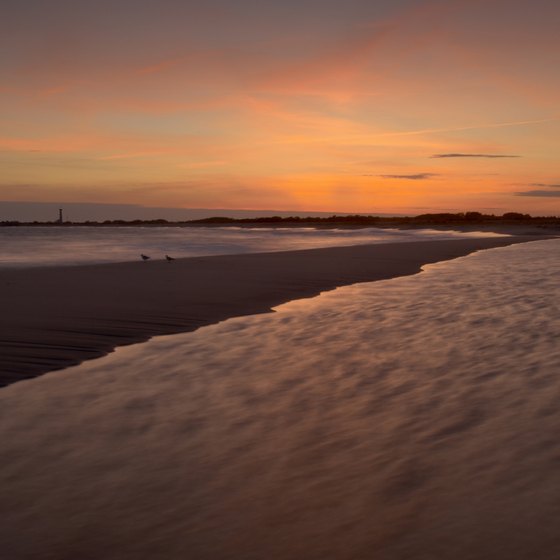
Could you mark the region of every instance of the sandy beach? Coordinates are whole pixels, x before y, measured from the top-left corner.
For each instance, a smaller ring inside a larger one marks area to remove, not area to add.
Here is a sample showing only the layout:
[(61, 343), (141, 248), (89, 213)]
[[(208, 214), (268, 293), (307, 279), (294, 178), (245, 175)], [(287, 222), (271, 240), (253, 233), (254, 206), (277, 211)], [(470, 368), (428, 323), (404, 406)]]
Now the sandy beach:
[(2, 2), (0, 178), (0, 560), (560, 560), (560, 203), (558, 73), (560, 0), (463, 2), (405, 0), (256, 2), (252, 0), (73, 2)]
[[(189, 332), (118, 348), (108, 356), (0, 389), (0, 557), (12, 560), (240, 560), (448, 560), (547, 560), (560, 557), (558, 463), (560, 339), (558, 238), (483, 251), (425, 267), (423, 273), (383, 281), (359, 283), (275, 307), (275, 312), (235, 318)], [(412, 252), (420, 263), (429, 253), (442, 258), (441, 244), (414, 244), (400, 271), (412, 270)], [(365, 265), (340, 257), (338, 276), (348, 278)], [(363, 247), (356, 254), (380, 256), (388, 248)], [(167, 263), (153, 263), (154, 274), (167, 272)], [(446, 256), (458, 251), (462, 242), (451, 242)], [(265, 294), (255, 280), (246, 291)], [(276, 257), (293, 265), (293, 254)], [(263, 264), (263, 255), (252, 255), (256, 262)]]
[(426, 264), (456, 258), (479, 250), (542, 239), (547, 236), (520, 235), (512, 237), (467, 239), (444, 241), (410, 242), (257, 254), (191, 258), (167, 262), (162, 260), (132, 263), (0, 271), (1, 298), (0, 335), (0, 384), (4, 385), (66, 367), (106, 354), (118, 346), (146, 340), (153, 336), (189, 331), (233, 317), (268, 312), (275, 306), (294, 299), (309, 297), (340, 286), (415, 274)]

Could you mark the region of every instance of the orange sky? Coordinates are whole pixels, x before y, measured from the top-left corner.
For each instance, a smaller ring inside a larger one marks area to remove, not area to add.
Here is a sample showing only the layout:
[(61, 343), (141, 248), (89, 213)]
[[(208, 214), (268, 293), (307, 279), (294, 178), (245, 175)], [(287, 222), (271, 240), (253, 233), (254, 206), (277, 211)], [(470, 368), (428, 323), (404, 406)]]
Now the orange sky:
[(174, 0), (127, 0), (95, 2), (37, 1), (9, 5), (0, 25), (3, 44), (0, 89), (0, 201), (123, 203), (165, 207), (187, 207), (413, 213), (474, 210), (496, 213), (519, 211), (535, 214), (560, 214), (560, 85), (559, 58), (560, 3), (550, 0), (363, 1), (303, 0), (292, 2), (211, 0), (203, 4)]

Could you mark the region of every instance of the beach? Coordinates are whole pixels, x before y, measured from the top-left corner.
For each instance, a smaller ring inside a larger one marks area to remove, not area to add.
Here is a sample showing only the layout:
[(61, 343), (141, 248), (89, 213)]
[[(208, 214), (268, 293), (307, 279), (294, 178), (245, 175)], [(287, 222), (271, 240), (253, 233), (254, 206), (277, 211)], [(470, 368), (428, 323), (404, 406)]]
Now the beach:
[[(300, 300), (282, 291), (290, 282), (275, 285), (276, 295), (293, 301), (273, 308), (274, 312), (240, 316), (188, 332), (121, 347), (106, 356), (3, 388), (0, 392), (0, 553), (11, 560), (103, 559), (290, 560), (416, 560), (439, 559), (547, 560), (560, 556), (557, 522), (560, 500), (558, 461), (560, 338), (558, 239), (503, 246), (444, 261), (476, 247), (462, 241), (417, 243), (414, 247), (340, 248), (339, 267), (328, 276), (332, 284), (351, 277), (376, 255), (384, 271), (399, 261), (402, 277), (349, 285)], [(333, 253), (329, 248), (318, 258), (295, 260), (291, 254), (277, 253), (278, 265), (310, 262), (306, 278), (319, 271), (327, 275)], [(255, 280), (245, 292), (260, 295), (263, 312), (273, 303)], [(154, 276), (176, 263), (153, 263)], [(414, 271), (428, 257), (435, 259), (419, 275)], [(272, 256), (248, 255), (262, 266)]]
[(253, 0), (72, 2), (2, 2), (0, 178), (0, 560), (560, 560), (560, 114), (558, 109), (560, 1), (257, 1)]
[(168, 262), (164, 260), (86, 266), (40, 267), (29, 269), (0, 269), (1, 303), (3, 312), (0, 317), (0, 384), (5, 385), (76, 364), (112, 351), (115, 347), (146, 340), (153, 336), (189, 331), (233, 317), (270, 312), (272, 307), (294, 299), (310, 297), (337, 287), (363, 282), (369, 282), (418, 273), (423, 265), (455, 258), (480, 250), (547, 238), (542, 235), (519, 235), (516, 236), (395, 243), (268, 253), (189, 258)]

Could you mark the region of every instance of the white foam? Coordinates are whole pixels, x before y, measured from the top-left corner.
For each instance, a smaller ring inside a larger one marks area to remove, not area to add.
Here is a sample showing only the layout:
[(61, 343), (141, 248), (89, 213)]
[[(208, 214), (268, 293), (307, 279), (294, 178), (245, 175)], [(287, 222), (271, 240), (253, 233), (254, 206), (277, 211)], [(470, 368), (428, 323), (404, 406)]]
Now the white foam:
[(138, 260), (142, 253), (150, 255), (153, 259), (163, 259), (167, 253), (177, 258), (188, 257), (306, 249), (361, 244), (460, 238), (502, 236), (491, 232), (475, 232), (441, 231), (429, 229), (406, 230), (371, 228), (354, 229), (276, 228), (224, 228), (202, 227), (192, 228), (170, 227), (23, 227), (0, 227), (0, 267), (52, 266), (117, 262)]

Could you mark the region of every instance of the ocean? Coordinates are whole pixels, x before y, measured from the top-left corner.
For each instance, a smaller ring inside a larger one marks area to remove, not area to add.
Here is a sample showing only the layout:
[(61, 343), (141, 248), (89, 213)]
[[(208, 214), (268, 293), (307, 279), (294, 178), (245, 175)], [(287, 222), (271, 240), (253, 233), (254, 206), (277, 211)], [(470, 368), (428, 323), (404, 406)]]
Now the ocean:
[(0, 473), (2, 521), (0, 539), (9, 558), (222, 559), (390, 560), (467, 559), (519, 560), (560, 558), (560, 454), (557, 437), (560, 430), (560, 240), (546, 240), (479, 252), (456, 260), (429, 265), (418, 275), (350, 286), (280, 306), (271, 314), (237, 318), (187, 334), (159, 337), (142, 344), (119, 348), (111, 355), (2, 389), (0, 396), (3, 467)]
[(0, 227), (0, 267), (59, 266), (133, 261), (139, 259), (141, 254), (146, 254), (153, 259), (163, 259), (167, 253), (174, 258), (305, 249), (362, 244), (438, 239), (448, 239), (483, 236), (488, 237), (502, 235), (485, 232), (440, 231), (427, 229), (407, 230), (371, 228), (355, 229), (321, 229), (301, 227), (291, 228), (192, 227), (89, 227), (85, 226), (43, 227), (20, 227)]

